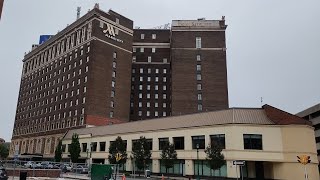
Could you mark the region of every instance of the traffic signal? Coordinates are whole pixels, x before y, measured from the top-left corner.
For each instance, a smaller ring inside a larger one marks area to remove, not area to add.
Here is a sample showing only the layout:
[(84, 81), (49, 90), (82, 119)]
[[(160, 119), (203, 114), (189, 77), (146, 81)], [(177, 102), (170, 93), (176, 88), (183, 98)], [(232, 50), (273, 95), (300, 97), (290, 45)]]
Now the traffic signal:
[(297, 161), (302, 164), (305, 165), (311, 162), (310, 157), (311, 156), (304, 155), (300, 155), (302, 156), (297, 156), (298, 160)]

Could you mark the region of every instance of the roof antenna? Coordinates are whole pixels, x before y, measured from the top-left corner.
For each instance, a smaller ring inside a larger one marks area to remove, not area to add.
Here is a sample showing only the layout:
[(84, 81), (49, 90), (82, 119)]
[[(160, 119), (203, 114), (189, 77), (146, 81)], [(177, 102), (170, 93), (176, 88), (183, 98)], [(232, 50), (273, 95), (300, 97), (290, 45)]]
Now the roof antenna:
[(263, 104), (263, 98), (262, 96), (260, 100), (261, 102), (261, 108)]
[(80, 17), (81, 7), (77, 7), (77, 21)]

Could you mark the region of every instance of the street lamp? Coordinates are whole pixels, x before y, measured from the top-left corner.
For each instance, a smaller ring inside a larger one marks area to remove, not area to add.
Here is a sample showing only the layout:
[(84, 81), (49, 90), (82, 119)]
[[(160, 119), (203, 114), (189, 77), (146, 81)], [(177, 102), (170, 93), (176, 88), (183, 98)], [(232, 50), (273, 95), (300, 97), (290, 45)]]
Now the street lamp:
[(200, 180), (199, 175), (199, 164), (200, 166), (199, 159), (199, 144), (196, 144), (197, 154), (197, 160), (198, 164), (197, 171), (197, 180)]

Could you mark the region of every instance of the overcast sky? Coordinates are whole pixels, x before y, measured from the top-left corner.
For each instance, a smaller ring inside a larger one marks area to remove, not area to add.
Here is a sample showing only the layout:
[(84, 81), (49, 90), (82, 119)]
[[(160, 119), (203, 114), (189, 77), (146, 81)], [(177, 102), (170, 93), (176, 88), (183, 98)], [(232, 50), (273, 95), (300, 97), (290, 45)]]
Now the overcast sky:
[(223, 0), (110, 0), (45, 0), (5, 0), (0, 27), (0, 82), (1, 86), (0, 93), (0, 137), (10, 142), (14, 121), (22, 67), (22, 61), (24, 53), (30, 50), (32, 44), (38, 43), (40, 34), (55, 34), (73, 22), (76, 18), (76, 6), (82, 6), (81, 16), (85, 14), (88, 10), (93, 8), (95, 2), (100, 2), (100, 9), (107, 11), (111, 9), (133, 20), (135, 25), (144, 28), (151, 28), (168, 23), (173, 19), (195, 19), (204, 17), (208, 19), (221, 19), (221, 16), (225, 16), (228, 27), (226, 31), (229, 98), (230, 107), (261, 107), (260, 97), (263, 97), (263, 104), (269, 104), (291, 113), (296, 113), (320, 102), (320, 85), (319, 81), (320, 73), (320, 0), (301, 1), (293, 0), (270, 0), (266, 1), (248, 0), (239, 1)]

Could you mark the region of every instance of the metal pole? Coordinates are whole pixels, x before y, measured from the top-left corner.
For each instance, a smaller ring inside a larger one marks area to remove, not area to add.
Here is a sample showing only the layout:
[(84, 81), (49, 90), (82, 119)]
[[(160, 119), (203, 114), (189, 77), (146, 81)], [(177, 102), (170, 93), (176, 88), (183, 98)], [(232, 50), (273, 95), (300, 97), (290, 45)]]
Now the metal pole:
[(135, 172), (136, 174), (135, 167), (135, 162), (133, 158), (133, 171), (134, 178), (135, 180), (136, 175)]
[(306, 165), (304, 165), (305, 176), (305, 180), (308, 180), (308, 177)]
[(16, 160), (14, 158), (14, 170), (13, 171), (12, 180), (14, 180), (15, 172)]
[(243, 180), (243, 170), (242, 166), (240, 166), (241, 174), (241, 179)]
[(199, 158), (199, 144), (197, 144), (197, 160), (198, 164), (197, 173), (197, 180), (200, 180), (199, 175), (199, 165), (200, 167)]
[(238, 166), (236, 164), (236, 179), (238, 180)]

